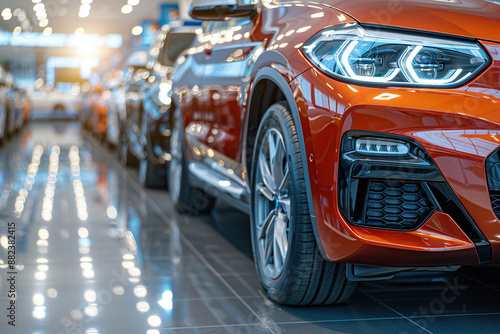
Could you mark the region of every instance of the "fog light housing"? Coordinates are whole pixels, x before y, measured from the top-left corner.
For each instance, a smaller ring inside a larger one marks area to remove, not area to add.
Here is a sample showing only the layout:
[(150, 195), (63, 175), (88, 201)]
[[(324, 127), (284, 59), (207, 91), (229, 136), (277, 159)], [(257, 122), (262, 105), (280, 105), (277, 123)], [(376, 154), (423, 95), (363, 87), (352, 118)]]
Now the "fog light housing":
[(409, 153), (409, 144), (399, 141), (391, 140), (387, 139), (369, 138), (357, 138), (356, 141), (356, 152), (363, 154), (376, 155), (391, 155), (404, 156)]
[(339, 177), (338, 181), (339, 197), (339, 204), (342, 214), (350, 224), (365, 227), (406, 231), (416, 229), (427, 220), (438, 207), (425, 182), (444, 182), (442, 176), (430, 157), (417, 141), (407, 137), (389, 134), (364, 131), (349, 131), (343, 136), (339, 163)]

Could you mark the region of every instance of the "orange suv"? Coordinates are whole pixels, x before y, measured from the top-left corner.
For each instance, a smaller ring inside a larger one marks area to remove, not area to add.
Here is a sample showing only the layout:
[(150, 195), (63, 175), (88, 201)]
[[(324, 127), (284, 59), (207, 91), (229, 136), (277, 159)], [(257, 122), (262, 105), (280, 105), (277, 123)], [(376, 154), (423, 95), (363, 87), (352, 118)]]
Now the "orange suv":
[(173, 79), (174, 123), (171, 139), (172, 161), (169, 168), (171, 195), (180, 211), (195, 213), (208, 212), (217, 197), (250, 214), (255, 263), (261, 283), (271, 299), (282, 304), (301, 305), (338, 303), (347, 299), (354, 290), (357, 281), (385, 279), (405, 270), (456, 270), (459, 266), (498, 263), (500, 259), (500, 22), (500, 6), (496, 1), (464, 0), (459, 2), (425, 1), (278, 1), (194, 0), (189, 10), (193, 18), (205, 20), (204, 30), (187, 51), (178, 58)]

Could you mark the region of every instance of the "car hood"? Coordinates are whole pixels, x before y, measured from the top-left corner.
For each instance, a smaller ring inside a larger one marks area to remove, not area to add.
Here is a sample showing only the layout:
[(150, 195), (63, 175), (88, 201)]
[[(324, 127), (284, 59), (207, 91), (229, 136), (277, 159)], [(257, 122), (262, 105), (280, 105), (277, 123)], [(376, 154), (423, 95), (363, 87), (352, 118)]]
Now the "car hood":
[(331, 6), (349, 15), (361, 23), (382, 25), (441, 33), (500, 42), (500, 0), (421, 0), (417, 1), (405, 0), (331, 0), (322, 2), (326, 5)]

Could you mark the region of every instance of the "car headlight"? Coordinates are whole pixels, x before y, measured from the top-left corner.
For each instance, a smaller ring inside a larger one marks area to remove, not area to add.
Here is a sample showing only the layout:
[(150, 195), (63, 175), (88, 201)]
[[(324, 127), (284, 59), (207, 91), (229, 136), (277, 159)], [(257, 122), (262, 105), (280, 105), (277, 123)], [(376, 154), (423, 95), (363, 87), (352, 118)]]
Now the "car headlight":
[(480, 45), (475, 42), (441, 38), (408, 33), (402, 33), (389, 30), (365, 28), (353, 23), (326, 29), (313, 36), (302, 48), (306, 56), (318, 67), (324, 72), (337, 78), (356, 83), (362, 83), (389, 86), (448, 87), (460, 85), (472, 79), (490, 63), (489, 57)]

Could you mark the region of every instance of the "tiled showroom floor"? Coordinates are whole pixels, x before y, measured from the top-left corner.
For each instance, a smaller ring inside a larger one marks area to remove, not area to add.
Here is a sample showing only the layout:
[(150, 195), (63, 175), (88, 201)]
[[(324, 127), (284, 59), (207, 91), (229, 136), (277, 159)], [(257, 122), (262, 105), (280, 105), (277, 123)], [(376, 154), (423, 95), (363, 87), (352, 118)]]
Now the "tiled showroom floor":
[[(347, 304), (322, 307), (284, 307), (271, 303), (261, 290), (255, 273), (249, 237), (248, 217), (221, 204), (210, 216), (192, 217), (179, 215), (173, 210), (167, 191), (145, 190), (138, 185), (137, 170), (123, 168), (116, 161), (112, 152), (81, 132), (79, 124), (68, 122), (34, 122), (0, 150), (0, 333), (44, 334), (89, 333), (113, 334), (208, 333), (498, 333), (500, 325), (500, 268), (465, 268), (453, 273), (407, 273), (389, 281), (362, 283)], [(16, 246), (16, 327), (8, 325), (8, 254), (8, 222), (15, 222)]]

